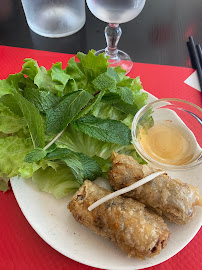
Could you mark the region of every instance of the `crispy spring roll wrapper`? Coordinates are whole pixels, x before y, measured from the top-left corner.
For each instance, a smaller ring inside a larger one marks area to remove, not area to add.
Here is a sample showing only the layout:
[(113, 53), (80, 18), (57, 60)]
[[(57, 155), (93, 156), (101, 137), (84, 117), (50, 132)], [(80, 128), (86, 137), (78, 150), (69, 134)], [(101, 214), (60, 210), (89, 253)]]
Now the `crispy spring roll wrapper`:
[[(154, 210), (159, 214), (166, 217), (171, 221), (177, 224), (186, 224), (194, 215), (195, 211), (194, 206), (198, 205), (202, 207), (202, 198), (199, 193), (199, 189), (189, 184), (183, 183), (177, 179), (172, 179), (166, 174), (162, 174), (151, 181), (141, 186), (136, 189), (124, 194), (124, 196), (130, 197), (139, 201), (143, 203)], [(110, 183), (115, 190), (123, 188), (130, 185), (152, 173), (157, 170), (148, 165), (142, 165), (140, 164), (130, 156), (121, 155), (114, 152), (111, 158), (113, 165), (111, 170), (108, 174), (109, 179)]]
[(77, 192), (76, 192), (68, 206), (76, 221), (84, 225), (89, 228), (97, 234), (111, 240), (122, 250), (128, 254), (128, 256), (135, 256), (144, 259), (145, 256), (151, 257), (158, 254), (165, 246), (169, 236), (169, 231), (163, 219), (152, 211), (146, 209), (143, 204), (132, 199), (119, 196), (104, 203), (91, 211), (87, 210), (89, 206), (99, 199), (109, 194), (109, 191), (87, 180), (86, 180)]

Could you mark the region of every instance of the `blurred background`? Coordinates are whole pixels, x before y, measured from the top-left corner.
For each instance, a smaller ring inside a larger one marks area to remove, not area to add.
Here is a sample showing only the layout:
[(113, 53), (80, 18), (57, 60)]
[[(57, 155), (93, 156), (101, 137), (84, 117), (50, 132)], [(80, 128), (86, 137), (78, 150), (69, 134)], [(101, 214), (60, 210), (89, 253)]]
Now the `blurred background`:
[[(171, 0), (167, 1), (157, 0), (147, 0), (144, 8), (138, 17), (131, 21), (121, 25), (123, 33), (118, 45), (118, 48), (127, 52), (131, 57), (134, 62), (150, 63), (157, 64), (191, 67), (186, 43), (188, 36), (193, 35), (196, 43), (202, 43), (202, 37), (201, 33), (202, 27), (202, 0)], [(38, 35), (31, 31), (27, 25), (22, 6), (20, 0), (0, 0), (0, 45), (29, 48), (75, 54), (79, 51), (86, 52), (92, 48), (96, 50), (101, 49), (106, 47), (104, 33), (104, 29), (107, 24), (99, 20), (90, 12), (86, 5), (86, 22), (83, 28), (78, 32), (70, 36), (62, 38), (46, 38)]]

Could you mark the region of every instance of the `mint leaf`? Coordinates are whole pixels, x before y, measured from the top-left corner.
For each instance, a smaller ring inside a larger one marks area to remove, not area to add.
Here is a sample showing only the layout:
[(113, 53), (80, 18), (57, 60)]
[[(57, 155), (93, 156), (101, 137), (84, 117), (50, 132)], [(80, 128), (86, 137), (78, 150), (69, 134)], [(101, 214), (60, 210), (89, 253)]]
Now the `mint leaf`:
[[(24, 77), (22, 73), (18, 73), (14, 75), (9, 75), (9, 76), (6, 80), (7, 86), (9, 87), (11, 95), (9, 95), (11, 99), (13, 105), (14, 101), (17, 103), (17, 112), (20, 109), (28, 126), (32, 140), (33, 141), (34, 147), (44, 147), (45, 143), (45, 138), (43, 126), (41, 117), (39, 112), (37, 108), (20, 94), (18, 93), (19, 89), (18, 85), (21, 79)], [(5, 99), (4, 101), (4, 106), (5, 104)]]
[(118, 87), (117, 90), (117, 91), (123, 101), (127, 103), (132, 105), (133, 103), (133, 95), (131, 89), (126, 86), (122, 87)]
[(44, 158), (47, 160), (54, 160), (63, 159), (67, 157), (69, 156), (67, 155), (74, 153), (74, 151), (72, 151), (66, 148), (57, 148), (52, 151), (46, 154), (48, 155)]
[(138, 109), (137, 105), (135, 104), (132, 105), (128, 104), (124, 103), (126, 102), (121, 101), (117, 102), (111, 103), (112, 106), (117, 109), (125, 113), (125, 114), (129, 114), (134, 115), (137, 113)]
[(81, 118), (82, 117), (87, 114), (94, 109), (101, 100), (105, 92), (106, 91), (101, 91), (98, 95), (91, 100), (90, 101), (85, 108), (81, 110), (76, 118), (77, 119)]
[(40, 112), (44, 112), (42, 103), (39, 90), (33, 87), (27, 87), (29, 86), (25, 87), (24, 92), (23, 90), (24, 97), (36, 107)]
[(40, 112), (44, 113), (50, 109), (51, 108), (55, 106), (59, 103), (60, 99), (59, 97), (52, 93), (43, 91), (39, 91), (38, 89), (31, 87), (26, 87), (23, 92), (24, 93), (24, 97), (36, 107)]
[(85, 178), (84, 176), (84, 172), (82, 164), (80, 160), (79, 161), (79, 156), (76, 155), (72, 153), (68, 155), (66, 159), (65, 157), (63, 160), (66, 164), (69, 168), (70, 167), (72, 172), (77, 180), (79, 184), (82, 184)]
[(91, 137), (92, 137), (105, 142), (109, 142), (114, 143), (120, 145), (127, 145), (131, 143), (131, 133), (129, 128), (124, 124), (120, 122), (115, 120), (105, 119), (98, 118), (91, 115), (79, 119), (73, 122), (72, 123), (73, 127), (77, 129), (78, 131), (82, 131), (83, 132)]
[(15, 114), (22, 117), (23, 115), (21, 110), (19, 106), (16, 102), (15, 98), (11, 95), (6, 95), (4, 96), (3, 96), (0, 100), (4, 105), (10, 109), (10, 111), (11, 111)]
[(65, 131), (60, 138), (56, 142), (59, 147), (65, 147), (75, 152), (81, 152), (91, 157), (96, 156), (94, 155), (101, 157), (105, 159), (109, 158), (111, 155), (112, 151), (119, 151), (124, 146), (120, 146), (116, 144), (103, 142), (103, 141), (98, 140), (87, 135), (82, 132), (77, 131), (72, 125), (69, 125)]
[(60, 97), (59, 97), (52, 93), (43, 91), (41, 91), (39, 92), (42, 106), (44, 112), (46, 112), (53, 107), (55, 107), (60, 101)]
[(130, 114), (135, 115), (139, 109), (137, 105), (134, 103), (133, 105), (126, 103), (122, 100), (121, 100), (119, 95), (111, 93), (103, 96), (102, 100), (103, 102), (112, 106), (126, 114)]
[(116, 92), (116, 79), (110, 75), (106, 72), (102, 74), (101, 74), (92, 81), (93, 85), (99, 90), (103, 90), (106, 91), (108, 90), (110, 92)]
[(39, 161), (45, 157), (46, 155), (46, 151), (40, 148), (35, 148), (35, 149), (28, 153), (25, 158), (24, 161), (30, 163)]
[(16, 92), (14, 92), (13, 95), (22, 112), (29, 129), (32, 140), (34, 147), (39, 147), (43, 148), (45, 145), (45, 138), (43, 125), (41, 116), (37, 108), (31, 103), (22, 96)]
[(133, 79), (127, 76), (122, 77), (122, 80), (119, 80), (121, 81), (117, 83), (117, 87), (120, 86), (120, 87), (123, 86), (123, 87), (126, 86), (130, 88), (131, 88), (131, 86), (133, 83)]
[(119, 79), (119, 81), (123, 80), (125, 78), (130, 78), (125, 76), (126, 72), (126, 71), (121, 68), (121, 66), (118, 66), (113, 68), (117, 75), (118, 75)]
[(81, 163), (83, 167), (84, 176), (84, 180), (86, 179), (91, 180), (91, 181), (96, 179), (98, 177), (102, 175), (102, 171), (98, 163), (92, 158), (82, 153), (79, 153), (79, 158)]
[(51, 160), (55, 160), (56, 159), (64, 161), (66, 165), (70, 167), (77, 180), (81, 185), (85, 179), (94, 180), (99, 176), (101, 176), (102, 172), (101, 168), (100, 167), (96, 161), (92, 158), (82, 153), (77, 153), (65, 148), (58, 148), (50, 153), (48, 153), (45, 159)]
[(84, 90), (79, 90), (68, 95), (55, 107), (48, 110), (47, 113), (47, 120), (46, 118), (47, 126), (47, 132), (50, 133), (54, 134), (58, 133), (64, 129), (78, 114), (83, 107), (89, 102), (89, 100), (93, 98), (93, 96), (88, 92)]
[[(108, 67), (107, 72), (112, 78), (113, 76), (117, 83), (121, 80), (120, 79), (119, 76), (115, 69), (111, 67)], [(125, 72), (124, 70), (124, 74), (125, 76)]]

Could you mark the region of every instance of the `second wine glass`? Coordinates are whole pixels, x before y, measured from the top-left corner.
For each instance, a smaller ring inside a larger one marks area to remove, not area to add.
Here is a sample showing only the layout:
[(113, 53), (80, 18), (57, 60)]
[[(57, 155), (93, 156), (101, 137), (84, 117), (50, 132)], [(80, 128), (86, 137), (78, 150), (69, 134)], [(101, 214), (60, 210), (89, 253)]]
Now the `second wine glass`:
[(105, 30), (105, 38), (106, 36), (107, 48), (97, 51), (96, 54), (97, 55), (104, 52), (109, 58), (108, 62), (110, 63), (110, 66), (115, 67), (120, 65), (125, 71), (126, 69), (126, 74), (129, 73), (133, 65), (133, 63), (129, 55), (122, 51), (117, 49), (117, 45), (121, 36), (122, 31), (119, 25), (120, 23), (124, 23), (132, 20), (139, 15), (143, 8), (146, 0), (86, 0), (88, 6), (91, 12), (99, 19), (105, 22), (109, 23)]

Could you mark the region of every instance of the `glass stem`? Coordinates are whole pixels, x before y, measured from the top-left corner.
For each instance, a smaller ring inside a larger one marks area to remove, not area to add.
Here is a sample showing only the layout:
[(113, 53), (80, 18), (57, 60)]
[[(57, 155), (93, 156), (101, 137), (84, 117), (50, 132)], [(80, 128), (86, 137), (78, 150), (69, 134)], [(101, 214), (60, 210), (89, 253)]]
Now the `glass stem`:
[(111, 23), (105, 28), (105, 34), (107, 46), (105, 50), (106, 57), (107, 56), (109, 56), (109, 62), (113, 61), (117, 61), (119, 60), (118, 56), (118, 52), (117, 45), (121, 36), (122, 32), (121, 28), (120, 28), (119, 24)]

